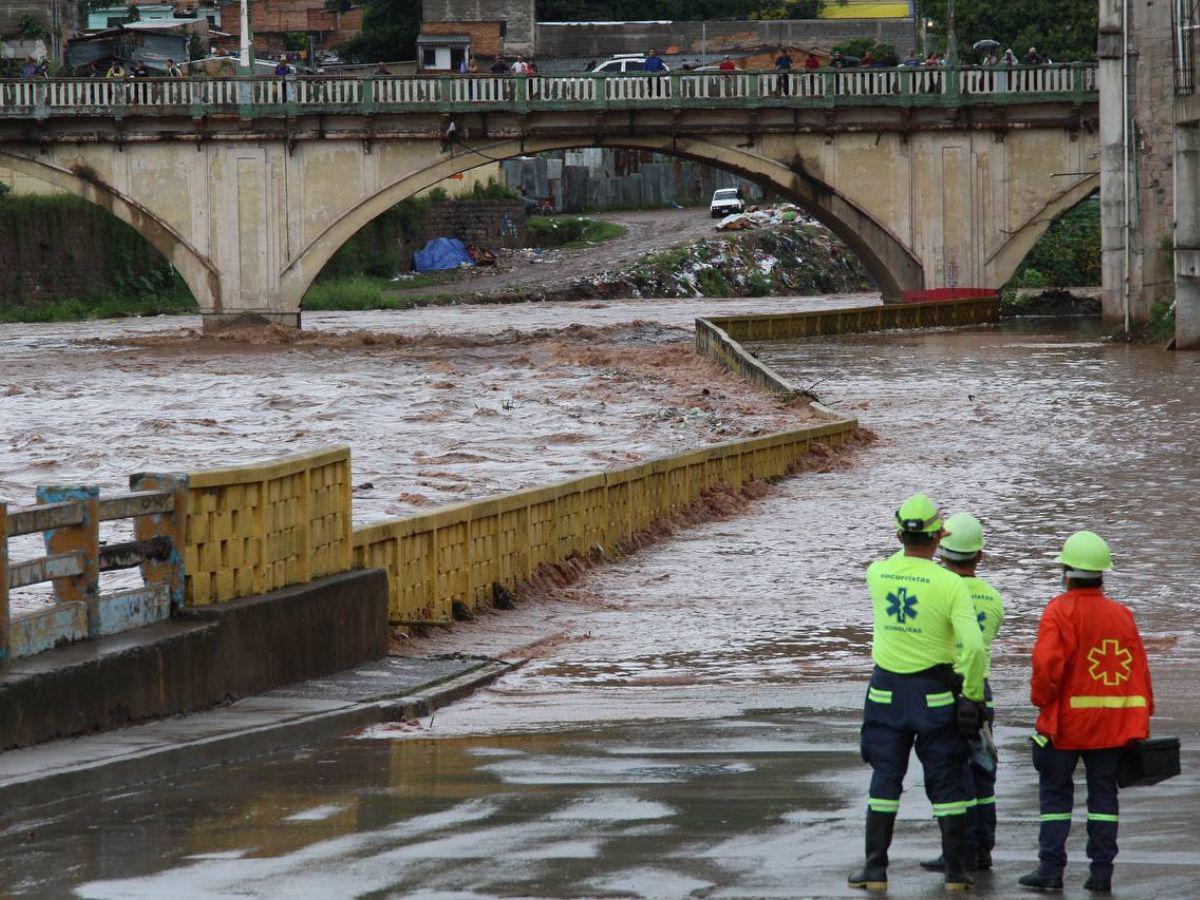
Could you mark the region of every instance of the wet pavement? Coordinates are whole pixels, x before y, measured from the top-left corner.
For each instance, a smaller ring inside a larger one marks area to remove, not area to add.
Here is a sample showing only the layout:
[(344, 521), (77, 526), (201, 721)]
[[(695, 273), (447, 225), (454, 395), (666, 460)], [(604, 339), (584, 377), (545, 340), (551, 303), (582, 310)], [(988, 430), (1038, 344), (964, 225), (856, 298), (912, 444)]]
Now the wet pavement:
[[(889, 516), (901, 496), (918, 488), (982, 518), (989, 538), (983, 573), (1003, 592), (1011, 614), (994, 651), (1001, 762), (997, 871), (981, 878), (979, 895), (1010, 898), (1034, 854), (1037, 784), (1028, 759), (1028, 655), (1041, 607), (1058, 590), (1053, 554), (1070, 531), (1090, 525), (1110, 539), (1117, 559), (1109, 593), (1130, 603), (1147, 640), (1158, 703), (1155, 732), (1183, 737), (1185, 775), (1159, 786), (1123, 792), (1117, 897), (1193, 897), (1200, 886), (1200, 715), (1193, 685), (1200, 671), (1199, 598), (1191, 589), (1197, 522), (1191, 507), (1200, 468), (1200, 358), (1102, 342), (1087, 326), (1032, 320), (977, 330), (878, 335), (757, 348), (772, 363), (881, 435), (850, 466), (790, 478), (739, 517), (715, 522), (596, 571), (556, 596), (498, 616), (508, 634), (561, 629), (567, 637), (541, 645), (530, 663), (478, 694), (423, 721), (423, 731), (376, 729), (320, 747), (102, 796), (26, 810), (0, 823), (0, 883), (16, 894), (89, 896), (496, 896), (799, 897), (848, 895), (843, 878), (859, 858), (867, 769), (857, 757), (857, 716), (868, 666), (869, 612), (861, 579), (868, 561), (892, 551)], [(893, 856), (891, 897), (939, 896), (940, 882), (915, 864), (936, 851), (936, 831), (916, 766), (909, 772)], [(485, 627), (430, 638), (426, 647), (488, 652)], [(1077, 812), (1067, 896), (1083, 896), (1082, 816)]]

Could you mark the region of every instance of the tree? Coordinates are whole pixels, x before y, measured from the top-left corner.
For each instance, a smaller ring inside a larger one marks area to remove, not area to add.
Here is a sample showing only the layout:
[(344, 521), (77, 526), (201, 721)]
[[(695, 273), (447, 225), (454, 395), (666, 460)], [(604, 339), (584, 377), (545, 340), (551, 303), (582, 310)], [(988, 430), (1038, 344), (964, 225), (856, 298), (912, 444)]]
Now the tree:
[[(363, 5), (363, 25), (360, 34), (338, 46), (339, 54), (344, 60), (367, 62), (415, 59), (417, 37), (419, 33), (422, 16), (420, 0), (367, 0)], [(327, 0), (327, 6), (339, 0)]]
[[(1091, 60), (1095, 58), (1098, 28), (1098, 4), (1093, 0), (956, 0), (955, 10), (956, 34), (960, 57), (965, 61), (977, 61), (979, 55), (972, 52), (971, 45), (985, 37), (1001, 42), (1000, 53), (1011, 47), (1020, 59), (1032, 45), (1044, 58), (1047, 54), (1056, 62)], [(919, 15), (935, 22), (930, 34), (939, 46), (945, 47), (947, 9), (946, 0), (920, 0)]]

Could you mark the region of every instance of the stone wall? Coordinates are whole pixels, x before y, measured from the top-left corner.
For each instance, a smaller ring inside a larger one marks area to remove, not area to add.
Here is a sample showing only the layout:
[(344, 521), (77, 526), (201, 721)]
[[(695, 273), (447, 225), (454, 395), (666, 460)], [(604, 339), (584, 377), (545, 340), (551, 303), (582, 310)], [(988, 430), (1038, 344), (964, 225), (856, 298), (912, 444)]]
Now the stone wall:
[(530, 54), (534, 52), (535, 30), (535, 0), (422, 0), (423, 22), (502, 22), (503, 51), (504, 55)]
[(445, 236), (457, 238), (467, 245), (474, 244), (486, 248), (527, 246), (527, 233), (523, 203), (519, 200), (462, 200), (432, 201), (418, 238), (419, 247), (432, 238)]
[[(692, 54), (752, 51), (760, 48), (781, 46), (825, 49), (857, 37), (870, 37), (880, 42), (894, 45), (901, 55), (915, 46), (913, 19), (715, 21), (620, 23), (537, 23), (537, 52), (539, 56), (605, 58), (617, 53), (643, 52), (652, 47), (669, 54)], [(426, 7), (436, 5), (426, 0)]]

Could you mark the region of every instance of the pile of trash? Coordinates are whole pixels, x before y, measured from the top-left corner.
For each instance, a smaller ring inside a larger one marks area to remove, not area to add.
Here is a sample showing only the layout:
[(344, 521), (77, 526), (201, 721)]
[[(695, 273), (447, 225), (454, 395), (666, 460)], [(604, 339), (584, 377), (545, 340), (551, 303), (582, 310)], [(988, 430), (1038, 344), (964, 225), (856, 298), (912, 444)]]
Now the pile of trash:
[(759, 207), (750, 207), (746, 212), (728, 215), (715, 226), (718, 231), (727, 232), (756, 229), (765, 227), (772, 228), (793, 224), (819, 226), (816, 221), (808, 217), (795, 204), (786, 203), (775, 206)]
[[(791, 221), (760, 230), (759, 224), (736, 229), (745, 233), (694, 242), (651, 256), (623, 268), (574, 281), (564, 289), (554, 291), (552, 296), (563, 299), (634, 297), (729, 297), (825, 294), (874, 290), (875, 286), (858, 258), (824, 227), (797, 216)], [(743, 214), (748, 219), (758, 213)]]

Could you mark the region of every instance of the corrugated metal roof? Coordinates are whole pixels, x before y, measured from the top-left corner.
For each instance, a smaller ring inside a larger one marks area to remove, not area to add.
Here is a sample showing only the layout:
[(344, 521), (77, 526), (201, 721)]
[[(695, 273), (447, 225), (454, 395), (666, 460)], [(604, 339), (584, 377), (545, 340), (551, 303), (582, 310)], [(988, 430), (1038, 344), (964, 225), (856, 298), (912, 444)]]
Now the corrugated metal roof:
[(417, 39), (417, 45), (428, 44), (432, 44), (444, 46), (468, 46), (470, 43), (470, 36), (465, 34), (420, 34)]

